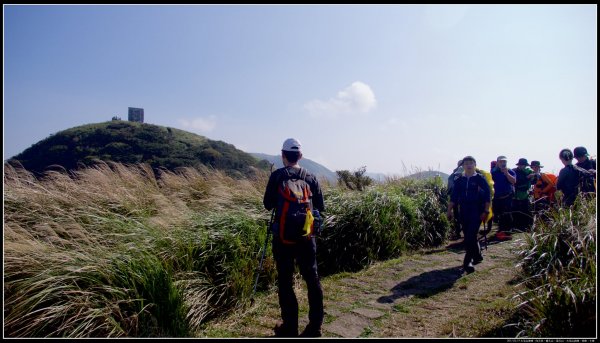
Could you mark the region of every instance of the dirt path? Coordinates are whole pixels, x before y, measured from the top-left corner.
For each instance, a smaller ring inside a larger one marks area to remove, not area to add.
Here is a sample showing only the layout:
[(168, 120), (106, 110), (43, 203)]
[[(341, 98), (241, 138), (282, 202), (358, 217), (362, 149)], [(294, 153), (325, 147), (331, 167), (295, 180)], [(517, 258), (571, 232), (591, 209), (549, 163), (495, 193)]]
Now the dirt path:
[[(516, 291), (514, 284), (518, 271), (515, 265), (520, 234), (514, 234), (512, 240), (500, 242), (492, 240), (484, 252), (484, 261), (476, 267), (476, 272), (469, 275), (463, 274), (461, 266), (464, 255), (462, 241), (453, 241), (444, 248), (426, 251), (379, 263), (357, 273), (343, 273), (322, 279), (325, 305), (325, 321), (323, 328), (323, 337), (514, 337), (514, 332), (504, 326), (513, 314), (516, 303), (512, 298)], [(272, 337), (272, 328), (280, 317), (276, 291), (257, 298), (253, 306), (224, 320), (210, 324), (196, 334), (200, 337)], [(300, 309), (300, 332), (306, 324), (308, 307), (304, 282), (299, 277), (295, 285)]]

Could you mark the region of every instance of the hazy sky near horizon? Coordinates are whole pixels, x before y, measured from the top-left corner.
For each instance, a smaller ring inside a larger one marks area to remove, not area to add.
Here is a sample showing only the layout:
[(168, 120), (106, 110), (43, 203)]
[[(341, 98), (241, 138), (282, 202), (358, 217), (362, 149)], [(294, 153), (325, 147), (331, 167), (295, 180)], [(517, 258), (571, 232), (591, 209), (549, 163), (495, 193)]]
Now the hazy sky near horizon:
[(473, 155), (484, 168), (499, 155), (506, 155), (513, 166), (520, 157), (541, 161), (547, 171), (560, 171), (559, 150), (582, 145), (594, 156), (597, 151), (597, 5), (250, 5), (172, 5), (84, 5), (3, 5), (4, 41), (4, 159), (10, 158), (53, 133), (79, 125), (108, 121), (116, 114), (126, 120), (128, 107), (144, 107), (146, 123), (179, 128), (233, 144), (243, 151), (278, 154), (285, 139), (293, 136), (303, 143), (305, 156), (333, 170), (355, 169), (366, 164), (367, 171), (398, 174), (417, 169), (451, 171), (462, 156)]

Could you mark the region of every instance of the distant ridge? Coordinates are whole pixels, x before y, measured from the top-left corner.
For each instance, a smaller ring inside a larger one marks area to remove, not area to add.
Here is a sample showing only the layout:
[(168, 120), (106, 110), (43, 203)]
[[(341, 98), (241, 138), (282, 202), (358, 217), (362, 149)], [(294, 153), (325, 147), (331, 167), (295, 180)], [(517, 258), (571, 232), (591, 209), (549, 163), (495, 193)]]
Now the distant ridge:
[[(322, 177), (326, 179), (331, 182), (337, 182), (337, 174), (324, 166), (307, 158), (302, 158), (299, 162), (300, 166), (305, 168), (311, 173), (318, 177)], [(249, 153), (260, 160), (265, 160), (271, 163), (275, 164), (274, 168), (282, 168), (283, 166), (282, 159), (280, 155), (270, 155), (262, 153)]]

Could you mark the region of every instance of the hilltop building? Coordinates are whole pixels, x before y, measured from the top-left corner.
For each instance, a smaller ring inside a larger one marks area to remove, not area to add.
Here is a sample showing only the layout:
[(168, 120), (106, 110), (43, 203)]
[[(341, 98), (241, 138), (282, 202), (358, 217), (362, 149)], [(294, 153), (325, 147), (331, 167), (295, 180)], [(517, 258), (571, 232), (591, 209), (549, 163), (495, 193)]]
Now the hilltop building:
[(137, 108), (129, 107), (128, 110), (128, 120), (130, 121), (143, 123), (144, 121), (144, 109), (142, 108)]

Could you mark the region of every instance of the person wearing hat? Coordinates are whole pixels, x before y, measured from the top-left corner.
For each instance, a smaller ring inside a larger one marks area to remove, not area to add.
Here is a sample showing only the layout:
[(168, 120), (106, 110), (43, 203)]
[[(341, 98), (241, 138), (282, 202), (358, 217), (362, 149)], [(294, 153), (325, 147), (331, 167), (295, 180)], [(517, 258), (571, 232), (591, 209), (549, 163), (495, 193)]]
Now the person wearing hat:
[(507, 167), (507, 157), (502, 155), (496, 159), (496, 165), (492, 170), (491, 174), (494, 181), (494, 195), (492, 203), (492, 209), (495, 217), (498, 221), (498, 232), (508, 231), (512, 223), (512, 217), (511, 213), (512, 209), (512, 202), (514, 195), (514, 185), (516, 182), (516, 173)]
[(595, 181), (596, 175), (596, 160), (589, 159), (589, 155), (585, 147), (580, 146), (575, 148), (573, 152), (575, 159), (578, 161), (575, 165), (591, 173), (591, 177), (585, 177), (580, 181), (582, 181), (581, 188), (581, 192), (586, 193), (595, 193), (596, 191)]
[[(316, 257), (316, 241), (314, 235), (309, 239), (299, 241), (293, 244), (286, 244), (282, 238), (275, 231), (272, 243), (272, 250), (276, 264), (278, 285), (278, 295), (282, 321), (277, 323), (274, 329), (275, 336), (282, 337), (293, 337), (298, 336), (298, 303), (294, 291), (294, 284), (293, 277), (295, 260), (301, 274), (307, 285), (309, 306), (309, 323), (300, 335), (302, 337), (320, 337), (324, 315), (323, 298), (323, 292), (318, 273)], [(274, 222), (279, 224), (281, 217), (279, 206), (282, 202), (280, 191), (281, 184), (291, 179), (302, 179), (309, 185), (311, 196), (312, 208), (321, 212), (325, 210), (323, 195), (318, 181), (315, 176), (309, 173), (298, 165), (298, 161), (302, 158), (302, 150), (301, 143), (296, 139), (290, 138), (284, 141), (281, 155), (284, 167), (273, 172), (269, 178), (264, 197), (264, 205), (267, 210), (277, 209)]]
[(517, 230), (526, 231), (530, 228), (533, 223), (533, 218), (530, 207), (531, 205), (529, 198), (529, 192), (531, 188), (533, 180), (535, 176), (532, 169), (528, 168), (529, 164), (526, 158), (520, 158), (517, 164), (517, 168), (512, 168), (516, 175), (515, 192), (513, 203), (513, 214), (514, 226)]
[(573, 152), (569, 149), (564, 149), (559, 152), (559, 157), (564, 166), (565, 167), (560, 170), (556, 185), (557, 190), (562, 193), (561, 205), (568, 207), (573, 205), (580, 190), (579, 185), (581, 172), (573, 165), (572, 161), (574, 157)]
[(543, 210), (548, 209), (550, 205), (555, 204), (555, 198), (554, 194), (556, 190), (556, 176), (552, 174), (540, 172), (543, 167), (539, 161), (532, 161), (531, 166), (534, 176), (533, 182), (534, 184), (533, 192), (534, 200), (534, 211), (538, 213)]
[(471, 273), (475, 271), (473, 264), (477, 264), (483, 260), (477, 238), (480, 225), (488, 218), (490, 203), (490, 188), (484, 176), (476, 172), (476, 160), (471, 156), (465, 156), (463, 160), (464, 173), (460, 178), (456, 180), (451, 196), (447, 211), (447, 217), (451, 220), (454, 214), (453, 210), (456, 205), (459, 209), (459, 215), (464, 234), (464, 240), (466, 253), (463, 262), (463, 267), (466, 273)]

